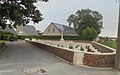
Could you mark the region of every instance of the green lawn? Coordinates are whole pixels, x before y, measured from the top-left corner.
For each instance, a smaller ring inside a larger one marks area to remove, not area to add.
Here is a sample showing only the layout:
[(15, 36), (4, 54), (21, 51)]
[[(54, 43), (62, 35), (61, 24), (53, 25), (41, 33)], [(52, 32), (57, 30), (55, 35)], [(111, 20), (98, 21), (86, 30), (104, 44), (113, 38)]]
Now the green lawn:
[(0, 42), (7, 42), (4, 40), (0, 40)]
[(116, 41), (107, 41), (105, 42), (101, 42), (101, 44), (105, 45), (112, 48), (116, 49)]

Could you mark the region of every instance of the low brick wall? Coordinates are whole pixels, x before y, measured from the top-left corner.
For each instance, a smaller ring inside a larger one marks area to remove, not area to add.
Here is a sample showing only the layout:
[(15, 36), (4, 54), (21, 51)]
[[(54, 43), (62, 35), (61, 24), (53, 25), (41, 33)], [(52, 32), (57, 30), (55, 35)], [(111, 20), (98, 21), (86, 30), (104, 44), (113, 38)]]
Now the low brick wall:
[(25, 41), (36, 46), (43, 50), (44, 50), (53, 54), (59, 57), (60, 57), (65, 60), (71, 63), (73, 63), (74, 52), (72, 51), (66, 50), (64, 49), (51, 46), (40, 43), (28, 41)]
[(115, 52), (114, 51), (110, 53), (95, 53), (89, 52), (79, 51), (75, 51), (74, 49), (74, 51), (67, 49), (57, 47), (44, 44), (36, 42), (30, 41), (25, 41), (40, 48), (41, 49), (42, 49), (55, 55), (62, 58), (63, 59), (69, 62), (79, 66), (84, 65), (94, 67), (102, 67), (100, 68), (114, 67), (115, 56)]
[(101, 44), (96, 42), (91, 42), (91, 44), (95, 47), (101, 51), (99, 52), (106, 53), (110, 53), (115, 52), (115, 49), (113, 49), (104, 45)]
[(83, 64), (88, 66), (95, 67), (114, 67), (115, 57), (115, 53), (107, 54), (96, 54), (84, 53)]

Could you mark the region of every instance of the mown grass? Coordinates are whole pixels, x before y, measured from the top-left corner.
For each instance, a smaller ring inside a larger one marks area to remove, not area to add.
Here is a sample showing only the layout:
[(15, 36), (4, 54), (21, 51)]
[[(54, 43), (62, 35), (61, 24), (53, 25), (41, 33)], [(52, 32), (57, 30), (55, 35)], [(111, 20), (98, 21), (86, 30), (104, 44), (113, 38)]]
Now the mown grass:
[(4, 40), (0, 40), (0, 42), (7, 42)]
[(112, 48), (116, 49), (116, 41), (104, 41), (106, 42), (101, 42), (101, 44), (105, 45)]

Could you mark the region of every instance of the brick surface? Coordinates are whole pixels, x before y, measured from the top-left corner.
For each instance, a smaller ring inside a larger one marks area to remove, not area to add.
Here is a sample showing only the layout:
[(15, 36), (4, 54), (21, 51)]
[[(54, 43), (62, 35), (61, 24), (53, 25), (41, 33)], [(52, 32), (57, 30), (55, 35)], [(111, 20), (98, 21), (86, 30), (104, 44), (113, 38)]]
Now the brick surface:
[(53, 54), (59, 57), (60, 57), (65, 60), (71, 63), (73, 63), (73, 60), (74, 52), (63, 49), (51, 46), (43, 44), (40, 43), (27, 41), (28, 42), (40, 48)]
[(115, 56), (116, 55), (97, 55), (89, 54), (85, 53), (84, 55), (83, 62), (84, 65), (95, 67), (113, 67), (114, 66)]

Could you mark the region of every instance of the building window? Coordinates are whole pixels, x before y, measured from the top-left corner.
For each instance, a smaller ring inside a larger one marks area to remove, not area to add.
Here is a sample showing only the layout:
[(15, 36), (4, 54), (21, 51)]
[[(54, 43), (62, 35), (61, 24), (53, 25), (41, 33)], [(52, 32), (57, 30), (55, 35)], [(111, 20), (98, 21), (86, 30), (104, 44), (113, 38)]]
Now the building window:
[(24, 32), (22, 31), (17, 32), (21, 34)]
[(50, 29), (48, 29), (48, 32), (50, 32)]
[(55, 32), (55, 29), (53, 29), (53, 32)]

